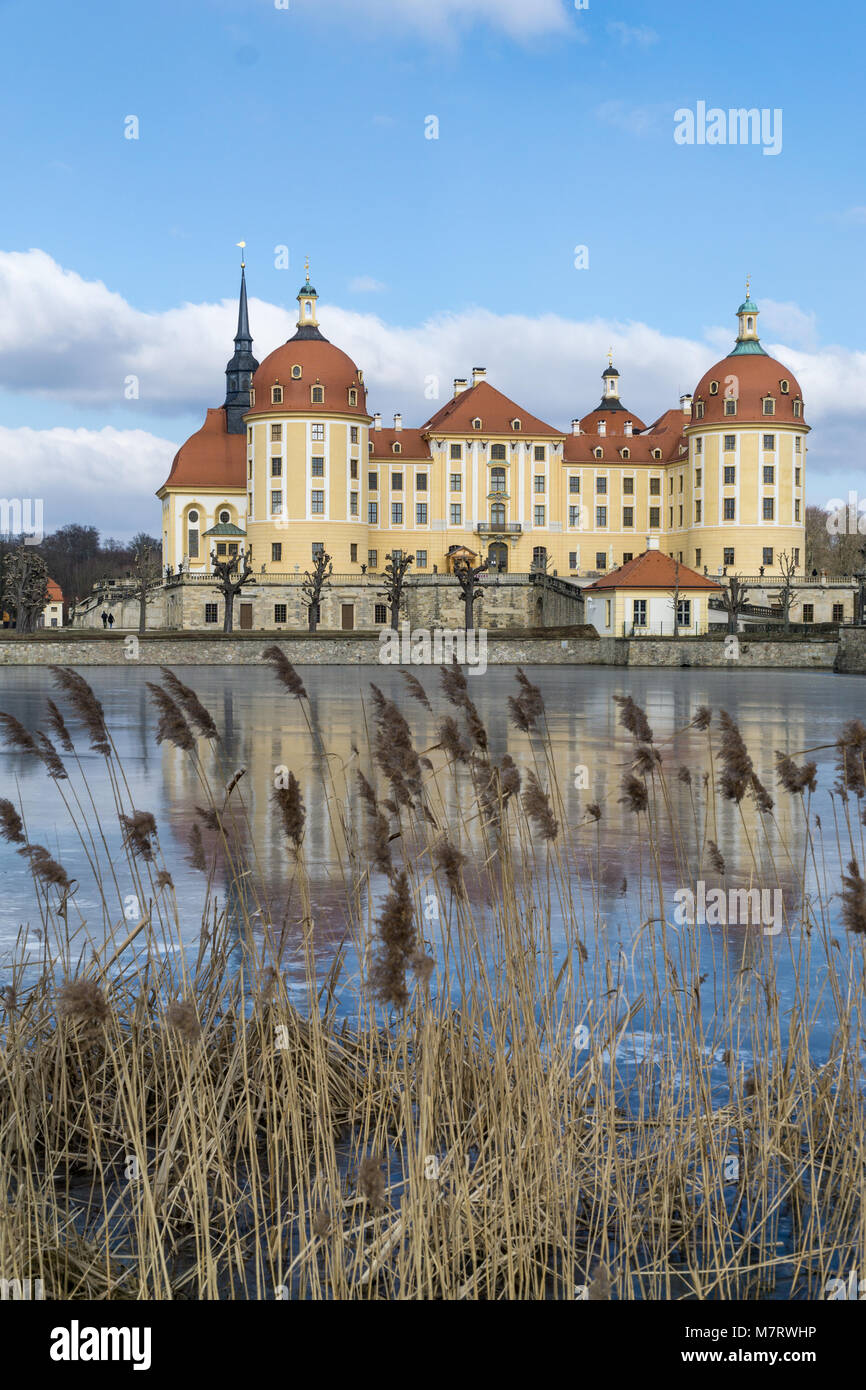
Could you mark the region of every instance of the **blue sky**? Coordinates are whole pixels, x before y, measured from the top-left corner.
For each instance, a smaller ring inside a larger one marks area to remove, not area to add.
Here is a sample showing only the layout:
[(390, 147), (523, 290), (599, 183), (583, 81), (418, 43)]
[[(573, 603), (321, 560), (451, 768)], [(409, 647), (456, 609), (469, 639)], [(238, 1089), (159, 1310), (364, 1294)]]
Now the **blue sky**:
[[(866, 193), (861, 157), (863, 10), (847, 8), (844, 36), (823, 10), (803, 3), (605, 4), (578, 11), (565, 0), (290, 0), (286, 10), (269, 0), (151, 0), (141, 6), (0, 3), (6, 61), (2, 93), (5, 203), (0, 244), (0, 487), (19, 491), (22, 460), (44, 493), (49, 526), (92, 512), (101, 528), (121, 535), (159, 517), (149, 498), (172, 451), (221, 397), (237, 277), (236, 241), (244, 237), (258, 357), (289, 334), (305, 253), (310, 255), (325, 327), (365, 367), (373, 409), (402, 410), (408, 424), (432, 412), (421, 391), (425, 365), (449, 380), (482, 362), (525, 407), (563, 424), (594, 406), (607, 344), (615, 343), (625, 398), (647, 419), (669, 407), (729, 345), (747, 272), (764, 311), (764, 340), (800, 374), (812, 423), (811, 500), (858, 483), (866, 378), (862, 331)], [(673, 139), (674, 111), (697, 104), (782, 109), (783, 145), (778, 157), (753, 146), (681, 147)], [(139, 365), (141, 397), (129, 402), (115, 379), (132, 361)], [(111, 479), (126, 477), (128, 518), (112, 510)], [(79, 458), (97, 487), (68, 488)], [(573, 267), (577, 244), (589, 247), (589, 270)], [(124, 119), (138, 117), (139, 140), (124, 139)], [(274, 268), (279, 245), (289, 246), (290, 270)], [(438, 117), (439, 139), (425, 139), (425, 117)], [(531, 326), (550, 320), (546, 342)]]

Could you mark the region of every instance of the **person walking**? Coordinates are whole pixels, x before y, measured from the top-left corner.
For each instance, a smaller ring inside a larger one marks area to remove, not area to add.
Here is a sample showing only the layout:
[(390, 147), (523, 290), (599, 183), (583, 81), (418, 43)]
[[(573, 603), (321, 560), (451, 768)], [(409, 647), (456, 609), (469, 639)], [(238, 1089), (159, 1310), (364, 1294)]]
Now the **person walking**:
[(113, 613), (109, 613), (108, 618), (108, 625), (109, 629), (113, 629), (115, 619)]
[(108, 624), (108, 614), (106, 610), (103, 610), (101, 616), (103, 628), (107, 628)]

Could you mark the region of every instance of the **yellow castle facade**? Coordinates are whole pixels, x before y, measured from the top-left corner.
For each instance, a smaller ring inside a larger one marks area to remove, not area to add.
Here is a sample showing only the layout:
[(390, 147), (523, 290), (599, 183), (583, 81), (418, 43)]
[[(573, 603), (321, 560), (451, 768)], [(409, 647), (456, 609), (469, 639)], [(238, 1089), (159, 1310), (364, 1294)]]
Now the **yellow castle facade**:
[(543, 421), (493, 387), (482, 367), (455, 381), (451, 399), (420, 427), (405, 426), (400, 414), (387, 426), (369, 409), (365, 373), (319, 330), (317, 294), (308, 276), (300, 291), (297, 331), (259, 364), (253, 355), (243, 268), (238, 325), (224, 405), (208, 411), (205, 423), (179, 450), (159, 495), (163, 509), (163, 563), (168, 569), (206, 576), (214, 561), (251, 550), (255, 574), (295, 576), (309, 569), (316, 550), (324, 549), (341, 577), (380, 572), (394, 551), (413, 555), (412, 574), (447, 573), (455, 551), (469, 552), (494, 573), (545, 571), (576, 578), (607, 573), (653, 546), (702, 574), (778, 575), (785, 556), (803, 573), (807, 426), (801, 389), (790, 371), (767, 354), (759, 342), (757, 306), (749, 294), (737, 312), (739, 328), (733, 351), (705, 374), (693, 392), (647, 426), (621, 399), (619, 372), (608, 359), (600, 404), (564, 430)]

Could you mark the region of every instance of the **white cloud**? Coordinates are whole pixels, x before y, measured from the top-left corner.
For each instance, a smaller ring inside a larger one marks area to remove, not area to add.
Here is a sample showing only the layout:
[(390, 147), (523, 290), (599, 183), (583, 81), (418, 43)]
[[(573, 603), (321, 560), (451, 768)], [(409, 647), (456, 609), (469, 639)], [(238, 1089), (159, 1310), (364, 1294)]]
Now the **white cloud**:
[[(20, 400), (44, 397), (69, 406), (105, 411), (116, 423), (118, 407), (129, 405), (129, 428), (0, 430), (0, 496), (43, 496), (47, 527), (90, 519), (106, 533), (129, 534), (140, 528), (159, 529), (158, 504), (152, 493), (164, 481), (177, 444), (160, 436), (158, 419), (188, 417), (190, 434), (202, 422), (206, 406), (220, 404), (237, 311), (233, 297), (218, 304), (186, 304), (161, 313), (143, 314), (105, 286), (63, 269), (42, 251), (0, 254), (0, 387)], [(490, 381), (528, 411), (563, 429), (599, 402), (608, 345), (613, 344), (625, 404), (650, 424), (734, 345), (736, 322), (696, 332), (694, 338), (669, 336), (641, 322), (604, 319), (578, 321), (554, 314), (535, 317), (493, 313), (481, 307), (439, 314), (410, 327), (394, 327), (377, 315), (335, 306), (326, 299), (319, 306), (323, 332), (364, 368), (370, 410), (401, 411), (407, 426), (420, 424), (450, 397), (454, 376), (467, 377), (476, 363), (487, 366)], [(866, 424), (866, 354), (837, 346), (817, 346), (814, 316), (792, 303), (762, 299), (765, 347), (795, 372), (805, 392), (808, 422), (817, 427), (810, 441), (810, 475), (861, 469), (861, 442)], [(295, 332), (294, 279), (285, 277), (288, 308), (253, 298), (249, 310), (259, 359)], [(122, 382), (130, 371), (140, 375), (141, 399), (124, 403)]]
[(633, 135), (644, 136), (657, 128), (662, 113), (669, 116), (668, 108), (657, 105), (631, 106), (619, 99), (612, 99), (599, 105), (595, 110), (595, 116), (600, 122)]
[(866, 225), (866, 206), (855, 206), (846, 210), (839, 215), (840, 221), (851, 223), (855, 225)]
[(607, 27), (608, 33), (619, 38), (623, 45), (629, 45), (633, 43), (641, 47), (647, 47), (657, 42), (659, 38), (658, 33), (648, 26), (631, 26), (621, 21), (609, 22)]
[(349, 283), (349, 291), (355, 293), (374, 293), (383, 291), (387, 289), (387, 284), (367, 275), (354, 277)]
[(329, 0), (326, 6), (320, 0), (292, 0), (293, 6), (300, 10), (315, 10), (318, 19), (325, 11), (329, 20), (338, 11), (369, 23), (399, 25), (419, 30), (425, 34), (446, 37), (452, 35), (455, 29), (464, 29), (479, 22), (501, 29), (512, 37), (523, 39), (549, 34), (566, 33), (570, 30), (569, 12), (574, 13), (573, 7), (564, 0)]

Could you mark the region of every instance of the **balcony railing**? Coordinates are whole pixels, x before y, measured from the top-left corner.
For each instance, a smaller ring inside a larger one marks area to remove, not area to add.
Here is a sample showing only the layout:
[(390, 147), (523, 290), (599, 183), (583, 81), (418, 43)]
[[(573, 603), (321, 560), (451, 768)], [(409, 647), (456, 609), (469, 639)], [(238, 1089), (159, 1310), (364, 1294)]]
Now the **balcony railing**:
[(475, 532), (482, 535), (489, 534), (521, 534), (523, 529), (522, 523), (518, 522), (497, 523), (477, 522), (474, 528)]

